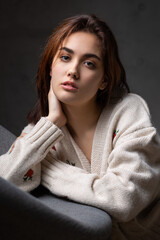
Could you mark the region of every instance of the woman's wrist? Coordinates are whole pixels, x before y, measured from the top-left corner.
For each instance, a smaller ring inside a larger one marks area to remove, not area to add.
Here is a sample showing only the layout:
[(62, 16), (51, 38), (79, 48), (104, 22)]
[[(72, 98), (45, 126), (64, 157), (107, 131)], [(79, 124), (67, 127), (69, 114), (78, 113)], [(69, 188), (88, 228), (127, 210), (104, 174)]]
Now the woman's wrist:
[(49, 115), (45, 118), (48, 120), (58, 127), (59, 128), (63, 126), (64, 125), (60, 118), (50, 115)]

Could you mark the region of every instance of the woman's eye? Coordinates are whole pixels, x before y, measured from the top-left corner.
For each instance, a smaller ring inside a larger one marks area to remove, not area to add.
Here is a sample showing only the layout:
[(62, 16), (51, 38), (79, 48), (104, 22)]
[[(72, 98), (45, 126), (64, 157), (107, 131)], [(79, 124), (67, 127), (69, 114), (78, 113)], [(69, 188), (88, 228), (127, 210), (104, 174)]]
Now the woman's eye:
[(70, 57), (65, 55), (64, 55), (60, 57), (61, 60), (66, 62), (67, 61), (71, 58)]
[(88, 61), (86, 61), (85, 64), (87, 67), (92, 69), (96, 67), (95, 66), (92, 62)]

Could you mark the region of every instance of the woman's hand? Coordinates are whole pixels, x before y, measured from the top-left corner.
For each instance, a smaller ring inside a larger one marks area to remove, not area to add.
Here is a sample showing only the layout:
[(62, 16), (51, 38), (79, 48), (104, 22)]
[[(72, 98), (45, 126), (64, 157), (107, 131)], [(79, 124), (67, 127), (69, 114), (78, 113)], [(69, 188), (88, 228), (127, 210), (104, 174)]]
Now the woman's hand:
[(52, 122), (60, 128), (61, 127), (65, 125), (67, 120), (65, 115), (62, 109), (61, 104), (55, 95), (52, 88), (52, 84), (50, 82), (50, 89), (48, 95), (48, 101), (49, 113), (47, 117), (46, 118)]

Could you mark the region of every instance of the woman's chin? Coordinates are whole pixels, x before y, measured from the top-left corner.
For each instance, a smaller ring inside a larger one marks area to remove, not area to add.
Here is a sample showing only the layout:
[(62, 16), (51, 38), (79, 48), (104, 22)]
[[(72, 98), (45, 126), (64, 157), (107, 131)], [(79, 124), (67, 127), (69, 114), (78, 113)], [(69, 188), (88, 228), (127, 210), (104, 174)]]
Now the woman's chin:
[(79, 99), (75, 95), (66, 93), (61, 93), (63, 94), (56, 94), (57, 99), (62, 103), (65, 104), (75, 105), (79, 103)]
[(77, 99), (66, 97), (58, 97), (58, 99), (62, 104), (69, 105), (77, 105), (78, 103)]

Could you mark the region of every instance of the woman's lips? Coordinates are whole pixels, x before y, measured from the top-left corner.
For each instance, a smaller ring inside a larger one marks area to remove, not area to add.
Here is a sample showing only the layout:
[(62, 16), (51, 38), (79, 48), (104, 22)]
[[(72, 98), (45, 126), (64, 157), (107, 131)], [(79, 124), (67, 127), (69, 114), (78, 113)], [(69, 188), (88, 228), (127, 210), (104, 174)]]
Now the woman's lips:
[(67, 82), (64, 82), (61, 84), (64, 89), (70, 91), (78, 91), (78, 88), (76, 84), (70, 81), (65, 81)]

